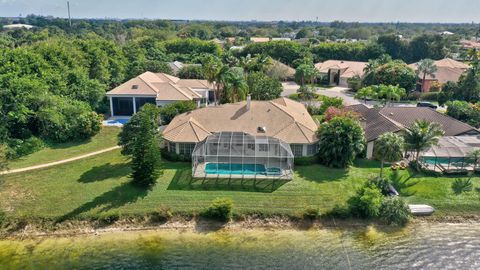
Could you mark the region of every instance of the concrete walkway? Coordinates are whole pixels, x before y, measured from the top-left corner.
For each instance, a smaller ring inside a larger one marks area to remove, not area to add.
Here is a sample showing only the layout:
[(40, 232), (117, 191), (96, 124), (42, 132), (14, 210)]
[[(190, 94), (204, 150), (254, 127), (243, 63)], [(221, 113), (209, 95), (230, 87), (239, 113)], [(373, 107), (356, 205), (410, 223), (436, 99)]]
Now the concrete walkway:
[(28, 167), (10, 170), (0, 172), (0, 175), (3, 175), (16, 173), (34, 170), (49, 167), (66, 163), (93, 156), (97, 155), (114, 150), (120, 148), (120, 146), (116, 146), (93, 152), (79, 156), (74, 157), (49, 163), (42, 164)]

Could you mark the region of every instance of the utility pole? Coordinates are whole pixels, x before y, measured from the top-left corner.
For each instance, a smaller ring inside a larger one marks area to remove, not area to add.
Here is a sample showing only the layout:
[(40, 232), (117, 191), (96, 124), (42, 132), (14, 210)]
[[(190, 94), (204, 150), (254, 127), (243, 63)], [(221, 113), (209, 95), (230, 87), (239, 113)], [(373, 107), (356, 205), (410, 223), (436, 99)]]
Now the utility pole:
[(67, 1), (67, 7), (68, 13), (69, 23), (70, 29), (72, 26), (71, 17), (70, 12), (70, 8), (69, 1)]

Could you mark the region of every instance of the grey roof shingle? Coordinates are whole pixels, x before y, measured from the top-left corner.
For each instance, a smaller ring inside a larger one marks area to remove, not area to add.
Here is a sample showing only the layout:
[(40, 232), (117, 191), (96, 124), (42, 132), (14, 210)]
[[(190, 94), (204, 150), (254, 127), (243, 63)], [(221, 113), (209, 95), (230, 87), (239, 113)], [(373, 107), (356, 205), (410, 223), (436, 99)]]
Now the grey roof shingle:
[(374, 108), (369, 108), (362, 104), (347, 106), (346, 109), (356, 112), (360, 114), (364, 123), (365, 134), (367, 141), (371, 141), (375, 140), (381, 135), (388, 132), (398, 132), (411, 126), (417, 120), (422, 119), (431, 122), (435, 122), (440, 124), (445, 132), (445, 136), (457, 136), (471, 132), (480, 133), (480, 132), (473, 127), (467, 124), (450, 117), (430, 108), (422, 107), (396, 107)]

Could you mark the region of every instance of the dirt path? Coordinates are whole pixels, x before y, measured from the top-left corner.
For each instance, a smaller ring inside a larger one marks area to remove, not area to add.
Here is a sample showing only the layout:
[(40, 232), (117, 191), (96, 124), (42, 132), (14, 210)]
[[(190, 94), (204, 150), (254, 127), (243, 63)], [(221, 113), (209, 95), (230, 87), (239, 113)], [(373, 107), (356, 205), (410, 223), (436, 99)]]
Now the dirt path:
[(10, 170), (0, 172), (0, 175), (4, 175), (9, 174), (22, 172), (34, 170), (49, 167), (66, 163), (93, 156), (107, 152), (120, 148), (120, 146), (116, 146), (97, 151), (82, 155), (70, 158), (57, 161), (38, 165), (21, 168)]

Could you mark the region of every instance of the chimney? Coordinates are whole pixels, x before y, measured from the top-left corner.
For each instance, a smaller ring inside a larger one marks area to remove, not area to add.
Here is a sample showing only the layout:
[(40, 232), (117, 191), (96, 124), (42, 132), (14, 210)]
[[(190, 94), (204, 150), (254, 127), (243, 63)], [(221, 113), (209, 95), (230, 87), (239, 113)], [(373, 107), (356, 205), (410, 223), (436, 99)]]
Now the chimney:
[(249, 111), (251, 106), (251, 96), (249, 93), (247, 96), (247, 100), (246, 105), (247, 111)]

